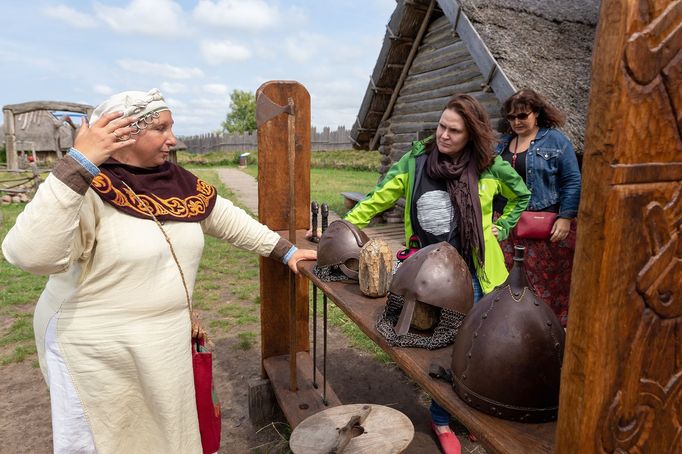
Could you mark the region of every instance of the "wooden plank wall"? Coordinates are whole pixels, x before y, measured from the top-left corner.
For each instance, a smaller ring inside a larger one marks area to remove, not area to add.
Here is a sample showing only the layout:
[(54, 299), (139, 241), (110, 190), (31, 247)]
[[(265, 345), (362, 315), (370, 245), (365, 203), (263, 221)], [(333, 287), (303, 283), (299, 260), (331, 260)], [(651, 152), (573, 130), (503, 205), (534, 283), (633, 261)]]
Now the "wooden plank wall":
[[(251, 151), (255, 151), (257, 147), (257, 132), (251, 134), (230, 134), (226, 133), (216, 134), (211, 133), (209, 134), (181, 137), (181, 140), (187, 145), (188, 151), (195, 153), (205, 153), (213, 151), (236, 151), (240, 152)], [(315, 127), (311, 127), (311, 147), (313, 151), (350, 150), (352, 147), (349, 137), (349, 133), (344, 126), (338, 126), (335, 131), (328, 127), (323, 127), (319, 133)]]
[(468, 93), (480, 101), (491, 116), (495, 127), (500, 116), (500, 105), (493, 92), (483, 92), (481, 88), (485, 81), (462, 40), (457, 37), (447, 17), (441, 16), (430, 24), (429, 29), (420, 47), (397, 100), (393, 114), (380, 127), (383, 134), (379, 149), (382, 155), (381, 162), (381, 173), (385, 173), (391, 165), (402, 157), (409, 149), (412, 141), (426, 131), (434, 130), (444, 106), (449, 98), (455, 93)]

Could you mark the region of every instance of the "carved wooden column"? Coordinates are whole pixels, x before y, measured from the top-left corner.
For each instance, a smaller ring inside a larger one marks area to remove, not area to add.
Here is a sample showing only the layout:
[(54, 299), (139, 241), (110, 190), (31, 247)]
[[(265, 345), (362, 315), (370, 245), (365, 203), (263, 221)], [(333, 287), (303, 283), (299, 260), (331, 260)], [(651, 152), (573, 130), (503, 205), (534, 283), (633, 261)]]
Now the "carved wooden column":
[(593, 61), (593, 71), (583, 172), (584, 179), (579, 218), (578, 244), (575, 257), (565, 361), (563, 370), (556, 453), (682, 453), (682, 49), (682, 0), (603, 0)]

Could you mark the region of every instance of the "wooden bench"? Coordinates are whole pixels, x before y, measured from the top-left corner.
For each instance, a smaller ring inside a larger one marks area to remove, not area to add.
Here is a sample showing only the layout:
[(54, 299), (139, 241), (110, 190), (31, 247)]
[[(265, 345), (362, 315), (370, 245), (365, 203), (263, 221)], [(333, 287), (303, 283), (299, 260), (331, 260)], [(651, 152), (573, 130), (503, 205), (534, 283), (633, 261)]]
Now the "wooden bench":
[(375, 322), (385, 306), (385, 298), (368, 298), (361, 293), (356, 283), (322, 282), (312, 272), (314, 262), (303, 262), (302, 274), (324, 293), (371, 339), (387, 353), (405, 373), (478, 437), (481, 443), (492, 452), (505, 453), (552, 453), (555, 440), (556, 423), (527, 424), (504, 420), (487, 415), (469, 406), (460, 399), (449, 384), (429, 376), (429, 366), (434, 362), (449, 368), (451, 359), (452, 346), (435, 350), (393, 347), (376, 331)]

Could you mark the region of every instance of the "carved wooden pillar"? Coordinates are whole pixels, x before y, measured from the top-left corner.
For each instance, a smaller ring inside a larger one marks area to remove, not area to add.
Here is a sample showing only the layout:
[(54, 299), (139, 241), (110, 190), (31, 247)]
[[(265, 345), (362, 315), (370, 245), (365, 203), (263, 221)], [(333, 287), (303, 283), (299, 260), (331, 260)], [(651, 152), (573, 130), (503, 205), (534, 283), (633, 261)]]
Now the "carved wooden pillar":
[(682, 49), (682, 0), (603, 0), (595, 49), (583, 172), (583, 190), (580, 208), (578, 240), (574, 266), (565, 361), (563, 370), (556, 453), (682, 453)]

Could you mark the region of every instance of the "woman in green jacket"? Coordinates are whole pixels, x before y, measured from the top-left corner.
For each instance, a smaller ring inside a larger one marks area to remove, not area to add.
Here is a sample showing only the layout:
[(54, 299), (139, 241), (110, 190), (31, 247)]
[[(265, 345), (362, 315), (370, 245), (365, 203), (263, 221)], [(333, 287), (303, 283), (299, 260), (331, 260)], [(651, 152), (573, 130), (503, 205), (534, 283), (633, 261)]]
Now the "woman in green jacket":
[[(406, 198), (404, 219), (406, 244), (417, 238), (421, 247), (446, 240), (456, 248), (469, 266), (473, 278), (474, 302), (504, 282), (508, 275), (499, 241), (506, 239), (530, 200), (530, 193), (520, 177), (509, 164), (494, 154), (495, 137), (487, 114), (479, 102), (469, 95), (460, 94), (452, 97), (443, 110), (434, 136), (414, 143), (410, 151), (397, 162), (372, 192), (346, 215), (345, 219), (361, 228), (366, 226), (375, 215), (390, 208), (402, 197)], [(449, 426), (449, 414), (433, 400), (431, 408), (433, 426), (445, 453), (458, 452), (459, 443)], [(493, 199), (498, 193), (508, 199), (502, 214), (493, 224)]]

